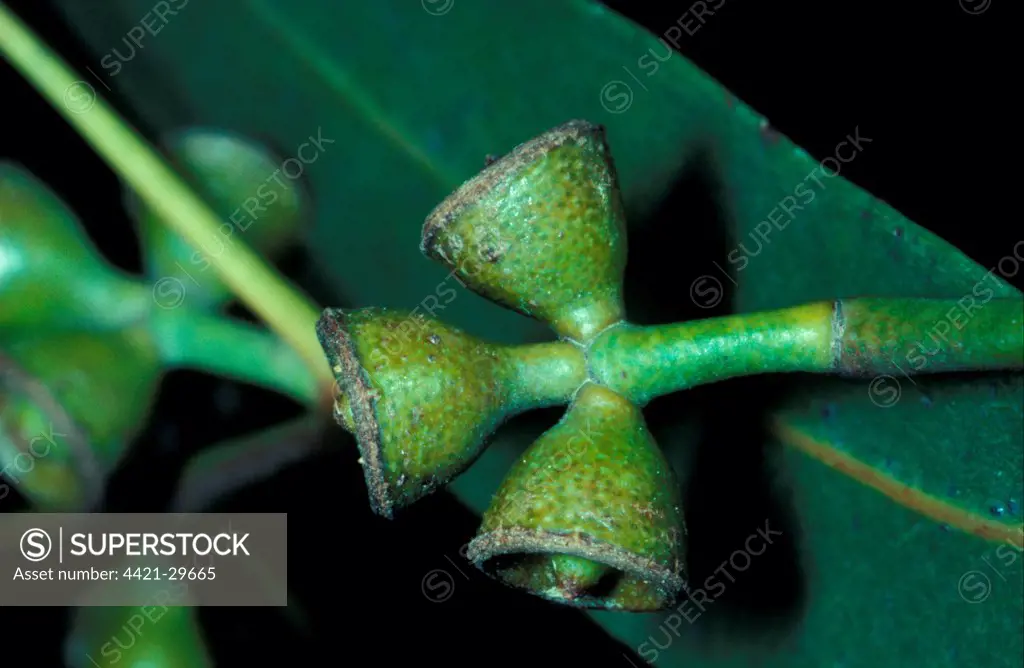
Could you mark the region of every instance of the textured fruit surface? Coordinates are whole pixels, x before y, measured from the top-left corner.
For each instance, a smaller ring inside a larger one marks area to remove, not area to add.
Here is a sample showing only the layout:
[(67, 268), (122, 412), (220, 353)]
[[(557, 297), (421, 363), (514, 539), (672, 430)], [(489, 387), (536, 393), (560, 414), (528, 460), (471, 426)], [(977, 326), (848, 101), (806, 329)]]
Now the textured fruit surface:
[[(537, 440), (510, 472), (484, 515), (479, 534), (470, 545), (469, 555), (479, 567), (508, 583), (546, 598), (583, 607), (635, 610), (656, 610), (671, 602), (684, 582), (683, 556), (685, 529), (673, 474), (650, 434), (638, 408), (608, 389), (589, 383), (582, 388), (563, 420)], [(608, 566), (607, 572), (586, 561)], [(578, 558), (568, 561), (563, 554)]]
[(346, 312), (329, 308), (318, 322), (318, 334), (338, 380), (340, 393), (336, 413), (355, 430), (373, 506), (378, 513), (389, 517), (393, 508), (406, 505), (437, 488), (469, 466), (478, 454), (486, 436), (493, 431), (504, 417), (498, 348), (467, 335), (460, 330), (420, 315), (380, 308), (370, 308)]
[(459, 188), (430, 214), (424, 226), (422, 248), (429, 257), (445, 262), (477, 293), (552, 325), (559, 334), (583, 341), (623, 317), (621, 287), (626, 255), (625, 223), (616, 174), (603, 128), (583, 121), (570, 121), (518, 147)]

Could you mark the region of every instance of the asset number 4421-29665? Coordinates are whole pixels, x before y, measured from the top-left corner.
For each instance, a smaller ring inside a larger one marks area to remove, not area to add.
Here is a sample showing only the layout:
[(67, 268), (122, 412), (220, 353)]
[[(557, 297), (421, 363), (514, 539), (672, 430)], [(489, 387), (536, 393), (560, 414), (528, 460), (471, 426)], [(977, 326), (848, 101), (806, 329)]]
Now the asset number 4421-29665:
[(216, 576), (214, 566), (194, 568), (176, 567), (159, 568), (155, 567), (145, 567), (127, 568), (122, 574), (123, 578), (131, 580), (154, 581), (179, 581), (214, 580)]

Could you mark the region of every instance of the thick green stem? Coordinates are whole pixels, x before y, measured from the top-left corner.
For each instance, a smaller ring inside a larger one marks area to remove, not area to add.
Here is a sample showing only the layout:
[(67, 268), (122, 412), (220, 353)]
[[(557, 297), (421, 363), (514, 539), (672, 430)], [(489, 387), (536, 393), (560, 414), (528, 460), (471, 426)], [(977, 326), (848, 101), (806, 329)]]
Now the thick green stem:
[(860, 298), (833, 302), (820, 302), (779, 310), (674, 324), (644, 327), (623, 324), (609, 329), (596, 340), (588, 352), (589, 371), (596, 380), (641, 404), (663, 394), (733, 377), (765, 373), (796, 372), (830, 373), (858, 377), (898, 372), (903, 374), (1024, 368), (1024, 302), (1018, 299), (952, 300)]
[(873, 376), (886, 373), (919, 374), (958, 371), (976, 371), (1024, 368), (1024, 300), (1014, 298), (979, 301), (972, 295), (956, 300), (896, 299), (856, 299), (837, 302), (836, 323), (837, 329), (834, 365), (838, 373), (850, 376)]
[(223, 316), (181, 308), (173, 310), (154, 311), (149, 321), (162, 361), (169, 366), (206, 371), (281, 392), (310, 407), (315, 407), (319, 397), (317, 381), (300, 355), (291, 347), (268, 330)]
[(508, 385), (510, 397), (509, 404), (515, 413), (535, 408), (567, 404), (577, 389), (587, 380), (586, 361), (582, 350), (576, 345), (565, 341), (502, 348), (503, 367), (510, 378)]

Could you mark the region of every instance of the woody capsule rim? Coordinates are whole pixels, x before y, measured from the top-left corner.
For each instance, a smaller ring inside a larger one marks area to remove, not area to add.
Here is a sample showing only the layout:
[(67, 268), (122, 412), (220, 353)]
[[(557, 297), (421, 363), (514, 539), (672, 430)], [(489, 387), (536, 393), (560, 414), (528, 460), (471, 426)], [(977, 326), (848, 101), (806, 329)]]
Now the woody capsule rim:
[(389, 519), (393, 519), (393, 504), (384, 472), (383, 438), (376, 414), (376, 399), (378, 394), (373, 387), (357, 352), (355, 341), (348, 332), (346, 315), (343, 309), (326, 308), (316, 323), (317, 336), (330, 364), (340, 390), (348, 399), (351, 408), (354, 425), (354, 434), (360, 454), (371, 507), (375, 513)]
[(516, 147), (509, 153), (492, 162), (474, 177), (466, 182), (437, 206), (426, 218), (423, 228), (420, 249), (423, 254), (432, 259), (444, 262), (448, 261), (438, 249), (435, 242), (451, 220), (456, 219), (465, 208), (472, 206), (510, 175), (530, 165), (544, 155), (564, 145), (588, 136), (597, 137), (608, 153), (605, 126), (580, 119), (574, 119), (554, 128)]
[[(497, 578), (488, 562), (499, 557), (509, 555), (543, 555), (564, 554), (583, 558), (614, 568), (624, 576), (629, 576), (654, 585), (661, 595), (661, 609), (676, 599), (687, 586), (685, 578), (651, 559), (642, 557), (633, 552), (581, 533), (568, 534), (542, 530), (531, 530), (510, 528), (490, 531), (479, 535), (470, 542), (467, 555), (476, 567), (488, 575)], [(605, 597), (583, 595), (572, 598), (556, 596), (547, 596), (530, 588), (514, 585), (511, 585), (547, 599), (581, 608), (596, 609), (616, 609)]]

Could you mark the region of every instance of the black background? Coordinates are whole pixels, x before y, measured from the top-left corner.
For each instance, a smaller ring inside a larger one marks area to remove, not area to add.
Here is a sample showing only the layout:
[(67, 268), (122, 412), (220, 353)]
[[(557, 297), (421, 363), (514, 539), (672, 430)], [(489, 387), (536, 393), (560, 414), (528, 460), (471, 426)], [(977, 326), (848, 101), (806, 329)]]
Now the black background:
[[(917, 3), (894, 12), (891, 2), (777, 3), (727, 0), (715, 18), (680, 43), (680, 51), (770, 120), (773, 126), (815, 156), (826, 156), (855, 125), (875, 142), (842, 173), (990, 268), (1020, 240), (1020, 214), (1009, 205), (1017, 194), (1014, 105), (1007, 99), (1018, 82), (1009, 78), (1009, 41), (998, 30), (1011, 3), (996, 0), (983, 15), (969, 16), (955, 0)], [(291, 585), (314, 622), (308, 634), (288, 626), (277, 611), (203, 608), (200, 615), (218, 665), (305, 665), (358, 658), (384, 666), (439, 661), (453, 666), (521, 664), (627, 666), (622, 647), (579, 613), (512, 592), (475, 572), (457, 552), (476, 529), (477, 518), (444, 493), (422, 501), (393, 523), (370, 515), (360, 470), (345, 442), (221, 503), (217, 510), (289, 511)], [(272, 395), (199, 374), (176, 372), (166, 379), (154, 417), (113, 482), (107, 507), (121, 511), (157, 511), (165, 508), (186, 455), (218, 440), (261, 428), (297, 414), (297, 407)], [(51, 186), (85, 223), (99, 246), (117, 264), (132, 271), (140, 268), (137, 245), (121, 203), (119, 181), (55, 111), (7, 65), (0, 66), (4, 119), (0, 157), (20, 162)], [(700, 509), (688, 508), (691, 532), (704, 533), (709, 545), (705, 562), (727, 535), (747, 535), (749, 522), (763, 520), (766, 502), (787, 513), (764, 481), (762, 460), (752, 455), (747, 469), (732, 463), (731, 479), (706, 484)], [(752, 567), (752, 576), (729, 590), (722, 614), (756, 622), (794, 617), (802, 596), (796, 554), (780, 552)], [(59, 666), (59, 643), (68, 628), (65, 610), (5, 609), (6, 646), (29, 665)], [(83, 45), (47, 2), (8, 3), (77, 69), (93, 62)], [(710, 314), (688, 312), (678, 295), (661, 291), (665, 277), (632, 273), (628, 279), (629, 291), (650, 294), (650, 314), (660, 320)], [(606, 3), (661, 36), (692, 4), (670, 2), (644, 7), (625, 2)], [(430, 602), (422, 592), (423, 576), (437, 568), (449, 572), (455, 593), (443, 603)], [(734, 426), (727, 429), (706, 427), (730, 453), (752, 448), (758, 434)], [(656, 216), (677, 217), (684, 201), (692, 217), (695, 184), (681, 183)], [(697, 395), (709, 403), (726, 392), (733, 407), (744, 397), (745, 383), (728, 383)], [(676, 407), (669, 401), (652, 405), (652, 427)], [(660, 244), (631, 239), (631, 253), (657, 253)], [(294, 257), (284, 268), (301, 268), (302, 257)], [(3, 510), (16, 510), (12, 496)], [(554, 413), (532, 419), (554, 421)]]

